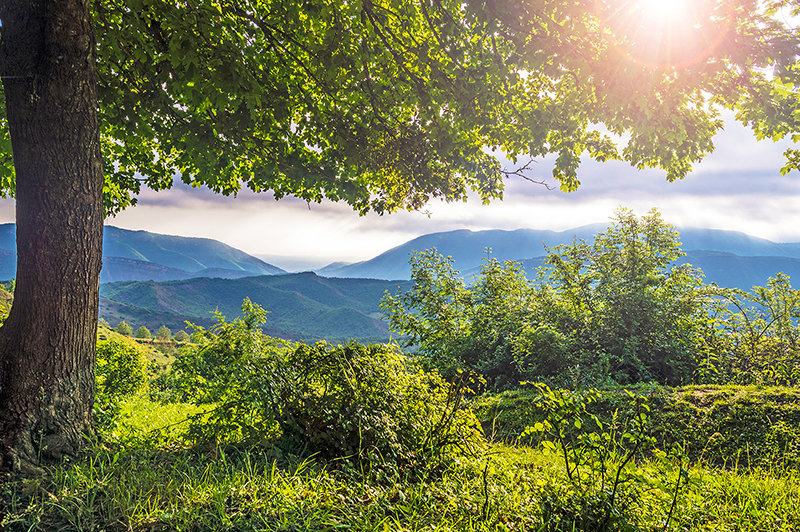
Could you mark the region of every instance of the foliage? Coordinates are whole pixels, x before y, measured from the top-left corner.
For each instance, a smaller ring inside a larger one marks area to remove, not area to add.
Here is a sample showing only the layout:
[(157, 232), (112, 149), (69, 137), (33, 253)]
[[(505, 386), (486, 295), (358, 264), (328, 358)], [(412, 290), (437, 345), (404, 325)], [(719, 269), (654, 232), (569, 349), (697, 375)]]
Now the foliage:
[(147, 381), (147, 359), (137, 345), (121, 340), (111, 339), (97, 343), (97, 362), (98, 390), (105, 394), (116, 396), (127, 396), (142, 390)]
[(133, 334), (133, 330), (131, 326), (124, 321), (122, 321), (117, 325), (116, 330), (117, 332), (125, 336), (130, 336)]
[(589, 411), (589, 406), (598, 399), (598, 392), (592, 391), (581, 394), (565, 390), (552, 390), (544, 384), (536, 384), (535, 401), (545, 414), (542, 420), (527, 428), (524, 434), (538, 435), (542, 446), (561, 458), (568, 481), (566, 486), (552, 486), (545, 488), (542, 501), (547, 530), (576, 530), (595, 531), (618, 530), (639, 530), (636, 503), (641, 499), (640, 486), (633, 482), (637, 473), (634, 460), (652, 448), (655, 440), (649, 433), (648, 406), (646, 400), (628, 392), (633, 413), (628, 417), (615, 412), (610, 421), (605, 423)]
[(780, 273), (767, 281), (766, 286), (756, 286), (749, 292), (733, 289), (717, 289), (713, 292), (719, 299), (715, 309), (718, 326), (707, 334), (708, 349), (697, 379), (702, 383), (733, 384), (800, 385), (800, 290), (793, 289), (788, 275)]
[(400, 333), (406, 346), (415, 346), (416, 350), (428, 367), (435, 367), (451, 378), (463, 365), (461, 347), (468, 334), (472, 304), (472, 294), (453, 266), (453, 258), (441, 256), (432, 249), (412, 254), (410, 260), (412, 285), (410, 289), (393, 295), (388, 292), (380, 304), (381, 311), (387, 316), (393, 330)]
[(173, 341), (181, 343), (189, 341), (190, 337), (184, 330), (178, 330), (173, 337)]
[[(650, 409), (651, 433), (656, 439), (658, 448), (669, 450), (679, 445), (690, 460), (718, 467), (799, 467), (800, 463), (800, 393), (796, 388), (741, 386), (690, 386), (672, 389), (653, 386), (634, 388), (637, 395), (646, 396)], [(543, 421), (547, 416), (547, 412), (538, 401), (539, 391), (521, 389), (481, 398), (475, 405), (475, 411), (486, 431), (498, 440), (527, 442), (522, 437), (527, 427)], [(617, 387), (598, 392), (588, 411), (604, 423), (610, 423), (614, 415), (632, 416), (635, 412), (631, 408), (628, 394)], [(580, 398), (583, 392), (576, 392)]]
[[(660, 167), (671, 181), (682, 177), (713, 148), (710, 138), (723, 127), (715, 107), (701, 104), (710, 97), (714, 104), (742, 110), (739, 118), (762, 136), (778, 137), (788, 132), (793, 102), (791, 32), (772, 16), (771, 5), (734, 9), (698, 9), (678, 28), (653, 28), (642, 43), (642, 17), (634, 4), (621, 12), (612, 2), (589, 5), (547, 1), (525, 6), (448, 0), (426, 5), (397, 0), (351, 5), (340, 1), (284, 4), (262, 0), (244, 4), (111, 1), (92, 5), (92, 21), (97, 39), (100, 129), (106, 170), (105, 203), (109, 213), (131, 204), (143, 183), (156, 190), (171, 187), (176, 175), (189, 184), (232, 195), (244, 185), (256, 191), (273, 190), (277, 198), (290, 194), (309, 201), (344, 200), (360, 211), (418, 208), (433, 196), (461, 199), (471, 187), (485, 200), (502, 194), (502, 175), (498, 161), (483, 150), (486, 145), (500, 148), (511, 157), (555, 155), (555, 174), (565, 190), (575, 190), (581, 156), (599, 160), (622, 159), (639, 168)], [(3, 192), (14, 193), (7, 128), (0, 177)], [(681, 30), (681, 43), (651, 41), (651, 35)]]
[(148, 328), (144, 326), (141, 326), (136, 332), (135, 337), (139, 339), (148, 339), (148, 340), (152, 338), (152, 335)]
[(451, 455), (469, 451), (480, 442), (475, 418), (463, 409), (463, 386), (446, 385), (436, 374), (424, 373), (391, 346), (350, 344), (336, 347), (325, 343), (291, 345), (263, 336), (258, 329), (265, 317), (264, 310), (245, 299), (242, 317), (227, 324), (221, 316), (218, 325), (206, 332), (206, 343), (175, 360), (169, 377), (183, 394), (197, 404), (213, 405), (213, 410), (191, 422), (191, 435), (196, 441), (215, 443), (241, 443), (259, 446), (277, 446), (289, 453), (327, 458), (345, 458), (394, 475), (404, 468), (438, 463)]
[(622, 208), (609, 229), (598, 234), (592, 243), (579, 242), (551, 249), (535, 284), (529, 282), (518, 264), (487, 259), (475, 284), (467, 287), (449, 260), (429, 250), (412, 257), (412, 286), (408, 291), (386, 296), (381, 307), (394, 330), (402, 335), (406, 346), (413, 346), (426, 363), (450, 376), (458, 369), (468, 369), (483, 374), (494, 389), (515, 386), (524, 378), (548, 379), (562, 384), (627, 383), (655, 380), (664, 383), (686, 382), (692, 377), (704, 348), (707, 318), (699, 274), (686, 265), (674, 265), (681, 255), (677, 232), (654, 211), (641, 218)]
[(163, 342), (169, 342), (172, 338), (172, 334), (169, 328), (163, 325), (161, 325), (158, 329), (156, 333), (156, 340)]
[(147, 383), (147, 369), (148, 363), (146, 358), (137, 345), (116, 338), (97, 342), (96, 383), (95, 403), (93, 412), (95, 421), (101, 429), (106, 430), (114, 426), (119, 412), (119, 404), (121, 399), (141, 391)]
[(664, 383), (688, 382), (695, 370), (703, 342), (702, 335), (706, 314), (703, 297), (699, 289), (702, 285), (700, 274), (687, 265), (676, 265), (675, 261), (682, 255), (677, 231), (663, 221), (655, 209), (640, 219), (627, 209), (619, 209), (610, 228), (596, 236), (591, 245), (580, 242), (552, 249), (547, 258), (548, 267), (541, 273), (541, 282), (552, 289), (552, 312), (556, 317), (549, 320), (563, 334), (573, 333), (572, 361), (584, 367), (587, 377), (607, 375), (615, 382), (626, 383), (653, 381)]

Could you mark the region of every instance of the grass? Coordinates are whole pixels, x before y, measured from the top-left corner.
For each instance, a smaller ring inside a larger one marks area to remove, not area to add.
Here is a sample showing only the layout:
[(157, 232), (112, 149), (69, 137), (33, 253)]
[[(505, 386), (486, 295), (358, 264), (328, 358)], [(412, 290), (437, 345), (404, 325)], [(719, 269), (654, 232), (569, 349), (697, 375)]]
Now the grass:
[[(96, 445), (80, 459), (50, 469), (45, 478), (3, 485), (4, 530), (149, 531), (251, 530), (256, 531), (319, 530), (444, 530), (571, 530), (554, 524), (558, 518), (567, 523), (572, 513), (590, 510), (595, 488), (576, 489), (567, 483), (561, 458), (545, 450), (497, 443), (491, 444), (478, 456), (464, 459), (443, 471), (433, 471), (410, 480), (389, 479), (363, 472), (346, 462), (328, 464), (258, 449), (194, 450), (181, 444), (182, 419), (195, 411), (186, 405), (161, 405), (139, 397), (124, 404), (121, 430), (116, 440)], [(669, 530), (732, 531), (800, 530), (796, 501), (800, 500), (800, 473), (790, 469), (715, 469), (696, 465), (688, 468), (688, 483), (679, 493)], [(668, 514), (677, 472), (676, 464), (647, 460), (626, 469), (626, 498), (619, 500), (628, 506), (618, 530), (662, 530)]]

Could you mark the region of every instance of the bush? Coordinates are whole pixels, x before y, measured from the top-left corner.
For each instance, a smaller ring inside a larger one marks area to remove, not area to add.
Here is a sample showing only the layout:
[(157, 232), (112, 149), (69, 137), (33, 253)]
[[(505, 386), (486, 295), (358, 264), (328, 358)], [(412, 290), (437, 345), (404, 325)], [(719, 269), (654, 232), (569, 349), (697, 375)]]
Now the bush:
[(185, 342), (189, 340), (190, 338), (188, 334), (183, 330), (179, 330), (173, 337), (173, 340), (177, 342)]
[(121, 321), (116, 328), (116, 331), (120, 334), (121, 334), (125, 336), (130, 336), (133, 334), (133, 330), (131, 326), (124, 321)]
[(441, 371), (449, 379), (458, 369), (474, 371), (484, 376), (493, 391), (516, 387), (521, 380), (547, 381), (557, 385), (576, 384), (595, 386), (614, 383), (627, 384), (652, 381), (673, 384), (690, 382), (704, 354), (706, 325), (709, 320), (700, 274), (686, 265), (674, 264), (682, 255), (677, 232), (661, 220), (656, 210), (641, 218), (621, 208), (609, 229), (598, 234), (591, 244), (581, 241), (551, 249), (534, 282), (528, 280), (519, 263), (486, 260), (474, 284), (466, 285), (450, 259), (430, 250), (412, 256), (411, 289), (385, 297), (380, 305), (393, 330), (401, 335), (405, 346), (412, 347), (427, 366)]
[(138, 347), (122, 340), (112, 339), (98, 342), (97, 346), (96, 379), (96, 391), (94, 411), (94, 419), (101, 429), (107, 429), (112, 427), (119, 410), (119, 402), (124, 396), (129, 396), (142, 390), (147, 382), (147, 360)]
[(137, 329), (135, 337), (139, 339), (151, 339), (152, 337), (151, 332), (144, 326), (142, 326), (138, 329)]
[(316, 455), (326, 459), (345, 458), (394, 472), (423, 463), (438, 463), (444, 458), (472, 448), (481, 441), (475, 417), (463, 407), (463, 387), (447, 384), (436, 374), (424, 372), (393, 347), (386, 345), (364, 345), (353, 343), (343, 346), (333, 346), (326, 343), (291, 345), (262, 335), (258, 329), (265, 315), (264, 310), (246, 300), (243, 306), (244, 318), (227, 324), (223, 319), (207, 333), (205, 343), (197, 349), (178, 358), (166, 379), (176, 383), (183, 395), (196, 403), (217, 405), (209, 415), (194, 420), (190, 431), (195, 441), (214, 444), (244, 442), (250, 445), (275, 446), (296, 455)]
[(172, 334), (169, 328), (163, 325), (159, 327), (156, 333), (156, 340), (163, 342), (169, 342), (172, 338)]

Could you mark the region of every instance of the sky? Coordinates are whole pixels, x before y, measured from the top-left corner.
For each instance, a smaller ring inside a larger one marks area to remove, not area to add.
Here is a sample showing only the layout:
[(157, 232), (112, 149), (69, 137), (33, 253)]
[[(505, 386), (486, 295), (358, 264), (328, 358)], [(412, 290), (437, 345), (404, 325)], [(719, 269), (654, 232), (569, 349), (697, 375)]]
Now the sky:
[[(620, 205), (642, 214), (655, 206), (672, 225), (735, 230), (776, 241), (800, 241), (800, 174), (795, 172), (782, 177), (779, 172), (788, 143), (756, 142), (750, 131), (727, 117), (725, 130), (715, 138), (716, 149), (685, 180), (669, 184), (658, 170), (639, 171), (621, 162), (599, 163), (587, 161), (578, 170), (582, 185), (575, 193), (560, 193), (550, 173), (552, 166), (546, 159), (534, 164), (532, 177), (549, 181), (553, 190), (516, 177), (507, 180), (504, 199), (484, 206), (475, 197), (467, 202), (446, 203), (435, 200), (422, 212), (405, 212), (388, 215), (357, 216), (347, 205), (329, 202), (309, 204), (291, 197), (275, 201), (271, 195), (242, 191), (237, 198), (218, 196), (206, 190), (179, 186), (164, 192), (143, 191), (137, 204), (105, 222), (125, 229), (141, 229), (157, 233), (214, 238), (290, 271), (314, 269), (335, 261), (353, 262), (367, 259), (422, 234), (466, 228), (471, 230), (528, 228), (561, 230), (608, 220)], [(14, 208), (12, 200), (0, 200), (0, 222), (14, 222)]]

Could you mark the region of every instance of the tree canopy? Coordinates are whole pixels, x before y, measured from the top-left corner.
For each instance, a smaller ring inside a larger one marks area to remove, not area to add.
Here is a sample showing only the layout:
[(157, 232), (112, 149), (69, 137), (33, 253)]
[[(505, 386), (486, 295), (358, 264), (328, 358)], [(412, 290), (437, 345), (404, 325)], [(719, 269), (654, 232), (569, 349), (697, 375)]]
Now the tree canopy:
[[(718, 109), (731, 108), (761, 136), (776, 138), (796, 131), (796, 38), (773, 14), (793, 3), (777, 0), (771, 2), (696, 0), (681, 20), (658, 22), (645, 16), (643, 3), (618, 0), (583, 2), (544, 0), (522, 3), (506, 0), (467, 2), (456, 0), (317, 0), (290, 3), (282, 0), (113, 0), (91, 4), (97, 41), (101, 136), (106, 176), (104, 199), (108, 214), (130, 205), (142, 186), (166, 189), (176, 180), (231, 195), (243, 187), (316, 201), (326, 198), (345, 201), (361, 212), (419, 208), (433, 196), (462, 200), (471, 188), (484, 200), (502, 196), (504, 172), (524, 167), (529, 156), (556, 155), (554, 174), (566, 191), (577, 188), (580, 158), (627, 160), (634, 166), (663, 168), (669, 180), (681, 178), (713, 148), (712, 137), (722, 126)], [(0, 185), (7, 194), (15, 190), (5, 109), (0, 107)], [(505, 152), (516, 164), (505, 170), (486, 147)]]

